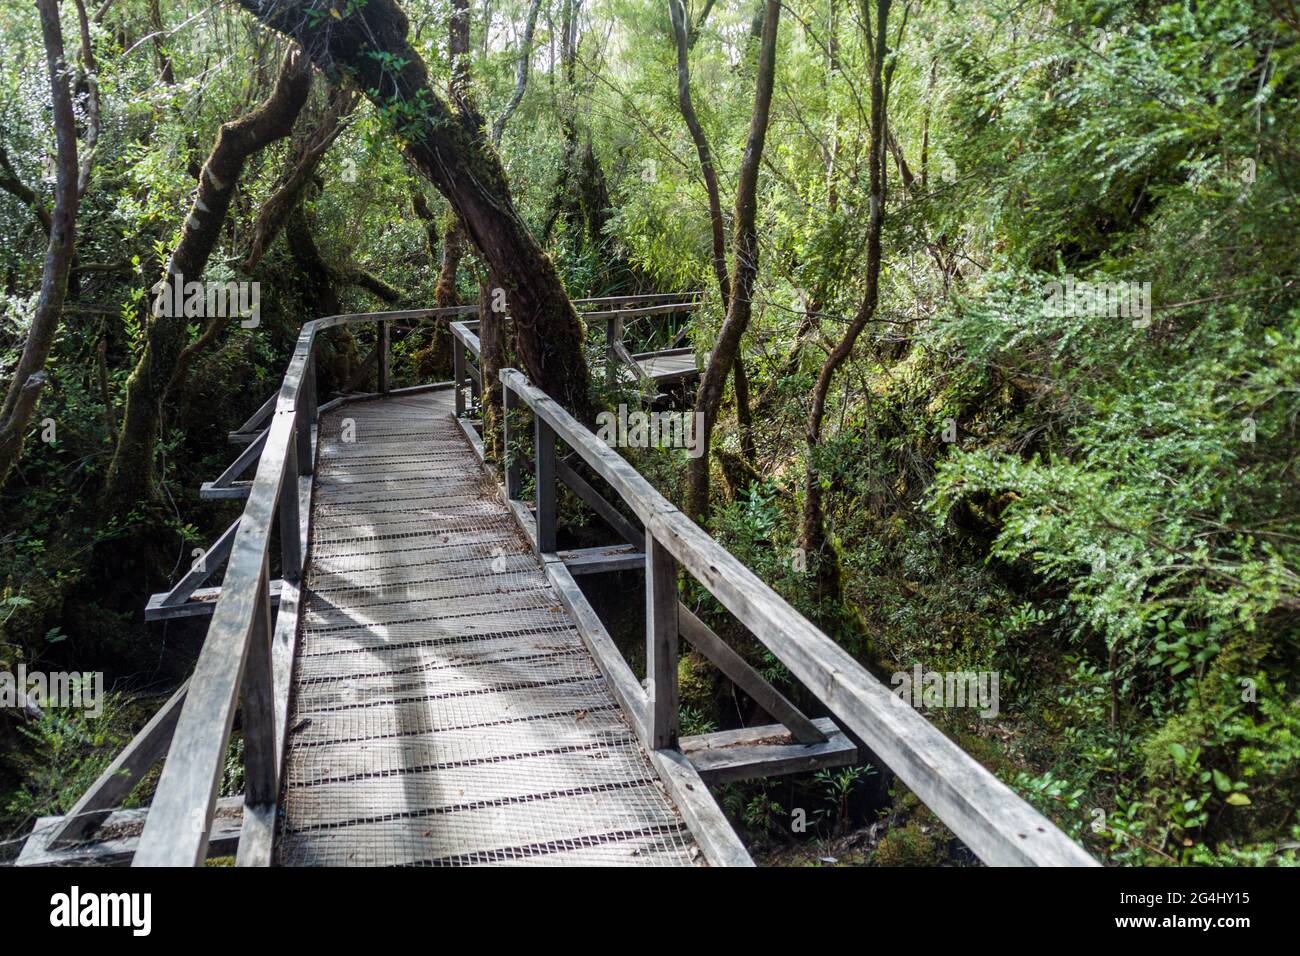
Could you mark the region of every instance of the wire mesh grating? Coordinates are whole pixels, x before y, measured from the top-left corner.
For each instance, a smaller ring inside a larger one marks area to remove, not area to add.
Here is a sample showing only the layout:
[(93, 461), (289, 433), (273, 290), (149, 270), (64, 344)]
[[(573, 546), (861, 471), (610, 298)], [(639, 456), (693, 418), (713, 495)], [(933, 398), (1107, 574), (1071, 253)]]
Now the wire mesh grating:
[(449, 391), (348, 405), (321, 419), (307, 584), (296, 662), (277, 857), (285, 865), (688, 865), (702, 862), (698, 849), (540, 567), (452, 417)]

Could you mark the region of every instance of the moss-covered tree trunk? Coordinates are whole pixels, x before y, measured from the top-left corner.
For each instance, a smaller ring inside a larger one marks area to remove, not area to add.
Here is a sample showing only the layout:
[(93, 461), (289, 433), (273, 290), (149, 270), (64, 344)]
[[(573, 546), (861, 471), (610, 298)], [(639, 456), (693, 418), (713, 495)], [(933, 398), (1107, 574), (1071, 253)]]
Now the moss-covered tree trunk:
[(411, 162), (443, 193), (463, 224), (468, 237), (506, 291), (509, 313), (514, 321), (521, 361), (536, 384), (585, 420), (594, 419), (588, 388), (588, 369), (583, 350), (583, 327), (554, 266), (533, 238), (515, 208), (503, 170), (476, 116), (454, 110), (435, 92), (425, 62), (407, 40), (408, 19), (394, 0), (371, 0), (354, 11), (331, 15), (332, 6), (319, 0), (240, 0), (241, 4), (268, 25), (295, 38), (320, 69), (333, 76), (348, 75), (389, 121)]
[[(465, 117), (480, 119), (470, 94), (470, 16), (468, 0), (451, 0), (451, 14), (448, 21), (448, 58), (451, 70), (449, 89), (452, 108)], [(465, 229), (454, 209), (446, 220), (443, 236), (441, 265), (435, 291), (435, 303), (440, 309), (458, 305), (457, 277), (465, 249)], [(446, 322), (440, 322), (440, 330), (446, 330)]]
[[(295, 48), (285, 54), (272, 94), (247, 115), (223, 125), (202, 171), (193, 202), (162, 282), (153, 290), (159, 297), (171, 295), (173, 283), (201, 280), (224, 223), (240, 175), (249, 156), (289, 134), (307, 98), (311, 82), (310, 66)], [(102, 495), (103, 505), (117, 513), (127, 514), (137, 504), (152, 497), (154, 448), (168, 393), (173, 391), (181, 355), (188, 341), (186, 316), (159, 315), (148, 317), (143, 351), (127, 382), (125, 407), (120, 432)]]
[(45, 369), (61, 316), (75, 249), (75, 223), (79, 199), (76, 130), (72, 100), (64, 60), (63, 40), (57, 4), (54, 0), (39, 0), (38, 6), (52, 95), (56, 146), (56, 197), (54, 213), (40, 218), (49, 233), (38, 300), (22, 353), (7, 389), (0, 415), (0, 488), (5, 484), (21, 453), (25, 433), (35, 411), (36, 402), (46, 380)]

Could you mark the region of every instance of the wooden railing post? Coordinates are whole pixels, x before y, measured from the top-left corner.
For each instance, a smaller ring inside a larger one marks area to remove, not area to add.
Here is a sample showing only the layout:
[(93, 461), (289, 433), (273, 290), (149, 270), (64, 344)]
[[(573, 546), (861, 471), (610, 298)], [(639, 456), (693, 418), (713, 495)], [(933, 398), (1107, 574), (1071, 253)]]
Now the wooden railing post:
[(465, 411), (464, 388), (466, 376), (465, 361), (465, 344), (453, 333), (453, 369), (455, 414), (459, 419)]
[[(287, 444), (285, 472), (278, 505), (281, 546), (281, 576), (285, 582), (296, 582), (300, 579), (303, 562), (301, 534), (298, 479), (299, 475), (298, 460), (299, 447), (297, 441), (292, 440)], [(300, 432), (305, 429), (300, 414), (295, 414), (295, 429)]]
[(517, 425), (512, 425), (512, 416), (517, 416), (520, 405), (519, 397), (509, 385), (503, 383), (503, 446), (506, 459), (505, 484), (507, 498), (511, 500), (519, 500), (521, 493), (521, 477), (519, 463), (517, 459), (517, 449), (512, 446)]
[(616, 345), (621, 343), (623, 336), (623, 314), (619, 312), (606, 319), (606, 386), (612, 389), (617, 381), (617, 370), (621, 360)]
[[(259, 845), (272, 839), (270, 832), (261, 832), (273, 825), (264, 809), (274, 805), (278, 796), (278, 770), (276, 758), (272, 648), (272, 626), (268, 562), (264, 560), (255, 598), (255, 609), (242, 680), (241, 720), (244, 744), (244, 780), (245, 826), (236, 863), (246, 865), (261, 851)], [(253, 815), (263, 826), (250, 826), (250, 810), (262, 808), (264, 812)]]
[(649, 716), (648, 736), (653, 749), (675, 748), (678, 743), (678, 693), (677, 680), (679, 636), (677, 570), (675, 558), (655, 537), (651, 530), (647, 528), (645, 585), (646, 591), (646, 673), (648, 682)]
[(314, 460), (312, 442), (312, 431), (317, 419), (317, 395), (315, 375), (315, 357), (313, 353), (306, 361), (296, 406), (297, 414), (296, 424), (297, 466), (296, 475), (310, 475), (314, 467)]
[(535, 465), (537, 549), (539, 553), (554, 553), (557, 549), (557, 491), (556, 478), (555, 433), (540, 415), (534, 415), (534, 457)]
[(272, 626), (268, 564), (264, 562), (256, 597), (256, 605), (242, 685), (241, 723), (243, 728), (245, 773), (245, 803), (258, 806), (275, 801), (279, 793), (276, 780), (271, 648)]
[(387, 394), (390, 386), (390, 371), (391, 331), (389, 323), (381, 319), (378, 324), (378, 389), (381, 394)]

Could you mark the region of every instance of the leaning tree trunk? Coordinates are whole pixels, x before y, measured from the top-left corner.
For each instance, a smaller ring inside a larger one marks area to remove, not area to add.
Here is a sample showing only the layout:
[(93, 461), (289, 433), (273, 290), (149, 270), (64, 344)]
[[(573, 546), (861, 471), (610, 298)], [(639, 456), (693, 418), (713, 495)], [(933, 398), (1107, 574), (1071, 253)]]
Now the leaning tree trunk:
[(872, 43), (869, 178), (870, 183), (866, 283), (863, 300), (854, 318), (823, 364), (813, 391), (806, 432), (807, 452), (801, 536), (801, 546), (814, 563), (818, 599), (836, 601), (841, 593), (838, 556), (826, 536), (822, 480), (818, 463), (818, 454), (827, 397), (836, 372), (848, 359), (861, 332), (874, 317), (878, 302), (882, 252), (881, 240), (884, 215), (886, 186), (887, 122), (883, 71), (887, 51), (886, 28), (891, 0), (877, 0), (877, 21), (874, 35), (867, 34)]
[(314, 0), (238, 0), (264, 23), (295, 38), (319, 67), (332, 76), (347, 74), (392, 121), (410, 160), (443, 193), (465, 227), (468, 236), (506, 292), (521, 359), (535, 383), (582, 418), (591, 421), (595, 414), (588, 392), (588, 369), (583, 350), (583, 327), (554, 266), (535, 241), (514, 206), (503, 169), (475, 117), (454, 111), (434, 90), (424, 61), (407, 41), (408, 19), (394, 0), (371, 0), (353, 12), (316, 18), (309, 12), (321, 9)]
[(54, 212), (49, 218), (47, 247), (37, 305), (21, 356), (8, 387), (0, 414), (0, 488), (7, 481), (20, 456), (25, 435), (46, 378), (44, 369), (53, 344), (63, 306), (75, 244), (75, 219), (80, 196), (78, 185), (79, 173), (74, 112), (64, 57), (63, 39), (56, 0), (37, 0), (52, 97), (56, 144), (56, 195)]
[[(155, 289), (159, 296), (170, 295), (173, 281), (200, 281), (225, 219), (240, 175), (249, 156), (289, 134), (307, 98), (311, 82), (310, 66), (295, 48), (286, 53), (272, 94), (247, 115), (223, 125), (203, 170), (181, 238), (173, 252), (164, 279)], [(163, 410), (163, 396), (171, 390), (187, 337), (187, 319), (183, 316), (159, 316), (148, 319), (145, 349), (127, 381), (126, 402), (119, 437), (103, 491), (103, 503), (116, 513), (151, 497), (153, 452)]]
[(751, 319), (751, 298), (757, 273), (759, 247), (756, 230), (758, 174), (765, 142), (774, 82), (777, 32), (781, 3), (777, 0), (766, 0), (755, 98), (748, 140), (739, 173), (734, 216), (733, 269), (730, 284), (731, 296), (726, 315), (697, 392), (696, 411), (703, 414), (702, 453), (688, 464), (687, 513), (699, 520), (707, 517), (709, 506), (710, 441), (721, 403), (726, 378), (736, 362), (742, 337)]

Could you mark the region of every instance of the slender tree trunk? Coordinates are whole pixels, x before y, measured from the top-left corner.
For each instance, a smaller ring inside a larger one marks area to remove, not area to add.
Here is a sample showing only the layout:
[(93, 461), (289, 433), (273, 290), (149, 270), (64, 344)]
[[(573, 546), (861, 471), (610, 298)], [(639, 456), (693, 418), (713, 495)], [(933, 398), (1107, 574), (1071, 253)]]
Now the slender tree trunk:
[(688, 469), (687, 513), (699, 520), (707, 518), (709, 503), (710, 442), (720, 406), (726, 378), (736, 362), (742, 337), (750, 321), (752, 310), (751, 298), (757, 273), (759, 250), (756, 231), (758, 174), (766, 137), (774, 81), (777, 33), (781, 6), (779, 0), (766, 0), (762, 30), (756, 92), (748, 140), (739, 173), (734, 217), (733, 266), (730, 283), (731, 296), (725, 318), (701, 381), (697, 395), (696, 411), (703, 414), (702, 454), (691, 460)]
[[(777, 397), (782, 382), (798, 370), (805, 339), (817, 327), (818, 317), (824, 308), (829, 282), (823, 281), (811, 290), (801, 303), (803, 312), (789, 348), (779, 367), (768, 379), (768, 384), (752, 405), (752, 414), (759, 419), (765, 418)], [(826, 201), (828, 212), (833, 216), (838, 211), (839, 199), (837, 164), (841, 148), (840, 115), (838, 108), (832, 108), (830, 142), (825, 160), (826, 178)], [(831, 0), (828, 13), (826, 52), (827, 79), (833, 79), (840, 71), (837, 0)], [(827, 82), (821, 83), (825, 91)]]
[(709, 205), (712, 242), (712, 265), (719, 289), (724, 312), (729, 308), (730, 288), (726, 258), (725, 225), (721, 205), (719, 185), (709, 143), (694, 108), (691, 91), (688, 59), (689, 47), (685, 10), (680, 0), (669, 0), (669, 10), (676, 41), (677, 65), (677, 91), (679, 108), (696, 148)]
[(516, 63), (516, 82), (510, 99), (492, 126), (491, 136), (494, 146), (499, 145), (507, 124), (521, 102), (527, 86), (532, 55), (533, 41), (541, 0), (532, 0), (527, 16), (519, 54)]
[[(709, 142), (695, 111), (691, 93), (689, 69), (689, 51), (691, 44), (685, 10), (680, 0), (669, 0), (669, 10), (676, 41), (677, 57), (678, 105), (695, 145), (705, 183), (710, 215), (712, 246), (711, 260), (718, 285), (724, 315), (730, 308), (730, 284), (727, 272), (725, 240), (725, 224), (722, 212), (719, 187)], [(733, 371), (738, 423), (743, 455), (751, 465), (756, 460), (748, 382), (742, 351), (738, 348)], [(701, 24), (708, 13), (707, 8), (701, 16)]]
[(75, 119), (69, 86), (57, 0), (37, 0), (52, 96), (56, 146), (56, 183), (55, 206), (49, 222), (49, 234), (39, 296), (26, 341), (0, 411), (0, 488), (7, 482), (20, 456), (26, 432), (46, 378), (45, 366), (52, 348), (64, 302), (75, 245), (75, 220), (80, 197)]
[[(217, 241), (247, 157), (289, 134), (310, 90), (311, 72), (305, 58), (294, 48), (285, 55), (272, 94), (247, 115), (223, 125), (202, 171), (196, 193), (180, 239), (167, 266), (166, 275), (153, 291), (160, 297), (171, 295), (174, 282), (200, 281)], [(153, 451), (164, 408), (163, 396), (173, 388), (179, 359), (187, 343), (186, 317), (161, 315), (149, 318), (143, 352), (128, 380), (125, 406), (119, 437), (103, 491), (104, 505), (123, 514), (133, 505), (153, 495)], [(209, 321), (224, 321), (210, 316)]]
[(844, 334), (824, 362), (813, 390), (806, 432), (807, 458), (804, 486), (805, 497), (802, 518), (801, 545), (816, 567), (818, 597), (825, 600), (838, 600), (840, 593), (838, 558), (825, 533), (824, 491), (818, 462), (826, 400), (835, 374), (850, 356), (856, 340), (867, 324), (874, 318), (878, 302), (882, 252), (881, 241), (886, 195), (887, 120), (883, 71), (887, 52), (886, 29), (891, 0), (877, 0), (876, 24), (873, 36), (870, 23), (864, 9), (864, 25), (872, 42), (869, 178), (870, 182), (866, 282), (862, 303)]

